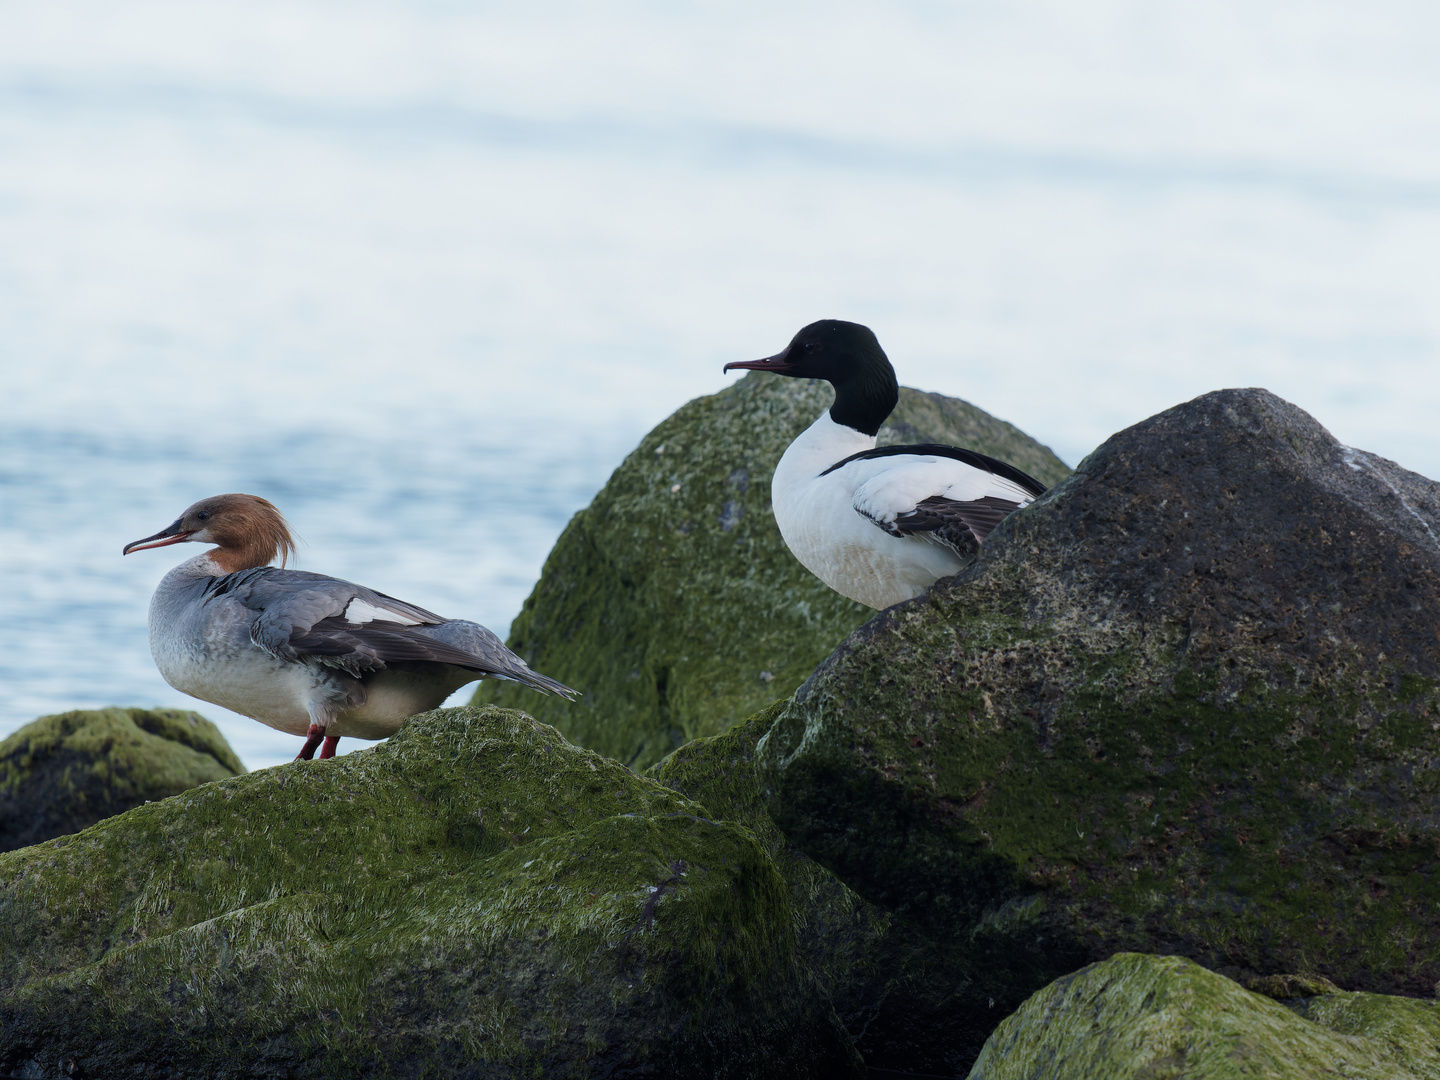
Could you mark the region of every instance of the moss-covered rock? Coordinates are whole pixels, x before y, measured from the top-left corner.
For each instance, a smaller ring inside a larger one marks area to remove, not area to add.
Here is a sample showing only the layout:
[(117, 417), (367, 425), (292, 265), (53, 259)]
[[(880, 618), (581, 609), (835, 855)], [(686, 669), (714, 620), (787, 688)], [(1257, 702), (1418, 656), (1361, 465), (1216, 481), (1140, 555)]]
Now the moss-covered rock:
[[(870, 611), (830, 590), (793, 559), (781, 540), (769, 506), (771, 474), (786, 445), (827, 407), (834, 396), (829, 384), (751, 374), (718, 394), (693, 400), (649, 433), (588, 507), (574, 516), (548, 558), (541, 579), (512, 626), (508, 644), (533, 666), (584, 692), (582, 702), (544, 699), (506, 682), (481, 682), (474, 700), (530, 710), (575, 742), (641, 768), (692, 739), (715, 734), (794, 689), (843, 637), (869, 617)], [(1007, 459), (1049, 484), (1068, 473), (1056, 457), (1021, 432), (962, 401), (902, 388), (900, 405), (880, 433), (880, 443), (939, 441), (964, 445)]]
[(1340, 992), (1338, 987), (1330, 980), (1318, 975), (1285, 973), (1256, 977), (1249, 981), (1246, 988), (1253, 992), (1278, 1000), (1287, 1001)]
[(720, 735), (692, 741), (649, 769), (646, 774), (705, 806), (712, 817), (741, 823), (756, 835), (786, 880), (796, 950), (868, 1066), (909, 1073), (959, 1076), (974, 1059), (999, 1016), (993, 997), (995, 981), (977, 977), (976, 958), (966, 948), (928, 938), (913, 926), (857, 895), (824, 867), (789, 844), (767, 814), (753, 767), (755, 747), (784, 704), (780, 701)]
[(0, 851), (7, 851), (81, 830), (101, 820), (151, 801), (163, 799), (198, 785), (246, 772), (217, 727), (196, 713), (181, 710), (108, 708), (43, 716), (0, 741)]
[(1307, 414), (1263, 391), (1223, 391), (1200, 397), (1112, 437), (1064, 483), (998, 528), (973, 566), (919, 598), (883, 613), (849, 638), (784, 708), (756, 751), (772, 817), (795, 843), (870, 900), (954, 938), (1013, 942), (1013, 960), (998, 948), (1000, 971), (1040, 980), (1122, 950), (1183, 954), (1238, 980), (1301, 970), (1353, 989), (1429, 996), (1440, 971), (1440, 485), (1338, 443)]
[(568, 745), (554, 729), (510, 710), (465, 708), (421, 714), (383, 745), (326, 761), (302, 762), (227, 779), (107, 820), (82, 833), (0, 856), (0, 1072), (45, 1066), (73, 1053), (90, 1075), (148, 1077), (518, 1077), (859, 1075), (859, 1061), (797, 953), (787, 887), (762, 843), (744, 826), (712, 820), (703, 807), (607, 758)]
[(1440, 1077), (1440, 1003), (1362, 993), (1333, 993), (1296, 1002), (1292, 1010), (1180, 957), (1122, 954), (1060, 979), (1039, 991), (997, 1028), (971, 1072), (969, 1080), (1205, 1080), (1316, 1080), (1323, 1077), (1350, 1080), (1433, 1080)]

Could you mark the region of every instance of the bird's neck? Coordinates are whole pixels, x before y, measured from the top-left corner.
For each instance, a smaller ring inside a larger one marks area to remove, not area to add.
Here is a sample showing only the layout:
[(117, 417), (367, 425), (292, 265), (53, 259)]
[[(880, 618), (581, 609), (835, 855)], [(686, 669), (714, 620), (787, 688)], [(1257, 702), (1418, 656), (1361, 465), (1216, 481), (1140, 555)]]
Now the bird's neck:
[(887, 362), (835, 385), (836, 398), (829, 411), (829, 415), (835, 423), (871, 437), (872, 443), (880, 428), (898, 403), (898, 386), (893, 370)]
[(213, 551), (208, 551), (191, 558), (173, 567), (166, 576), (162, 585), (169, 583), (177, 587), (190, 584), (200, 579), (207, 580), (229, 573), (213, 560)]
[(229, 574), (256, 567), (268, 565), (275, 557), (274, 545), (260, 539), (248, 544), (242, 545), (218, 547), (208, 553), (209, 559), (216, 566), (218, 574)]
[(777, 482), (783, 477), (801, 485), (818, 476), (835, 463), (854, 454), (873, 449), (876, 444), (876, 438), (833, 420), (833, 409), (823, 413), (791, 443), (783, 455), (776, 472)]

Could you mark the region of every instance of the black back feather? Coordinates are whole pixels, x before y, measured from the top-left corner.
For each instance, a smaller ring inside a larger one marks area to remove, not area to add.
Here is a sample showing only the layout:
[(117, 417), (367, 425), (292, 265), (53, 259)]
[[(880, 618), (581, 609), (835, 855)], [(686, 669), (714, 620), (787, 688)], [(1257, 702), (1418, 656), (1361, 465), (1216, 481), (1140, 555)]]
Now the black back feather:
[(1037, 497), (1045, 493), (1046, 487), (1037, 480), (1010, 464), (977, 452), (963, 448), (941, 444), (926, 443), (920, 444), (886, 446), (859, 452), (834, 463), (822, 472), (821, 477), (857, 460), (906, 455), (945, 457), (960, 461), (1011, 481)]

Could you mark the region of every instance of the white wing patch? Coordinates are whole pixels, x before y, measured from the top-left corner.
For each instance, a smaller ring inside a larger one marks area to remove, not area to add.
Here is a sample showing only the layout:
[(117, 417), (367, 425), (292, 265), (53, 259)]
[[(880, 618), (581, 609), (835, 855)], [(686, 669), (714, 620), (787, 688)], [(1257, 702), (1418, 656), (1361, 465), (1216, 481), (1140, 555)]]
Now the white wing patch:
[(989, 496), (1013, 501), (1020, 506), (1026, 506), (1035, 496), (1008, 479), (950, 458), (906, 455), (859, 485), (854, 492), (852, 505), (856, 511), (877, 522), (889, 524), (899, 515), (912, 512), (923, 499), (937, 496), (966, 503)]
[(377, 607), (357, 597), (351, 600), (344, 612), (345, 621), (355, 625), (365, 624), (373, 620), (378, 620), (410, 626), (423, 625), (420, 621), (387, 609)]

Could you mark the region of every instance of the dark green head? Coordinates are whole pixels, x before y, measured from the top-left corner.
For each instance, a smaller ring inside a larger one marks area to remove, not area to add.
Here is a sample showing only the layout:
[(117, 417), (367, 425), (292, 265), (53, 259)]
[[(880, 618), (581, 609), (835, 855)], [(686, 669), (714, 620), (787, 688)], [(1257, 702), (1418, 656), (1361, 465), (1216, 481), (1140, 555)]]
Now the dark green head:
[(766, 359), (726, 364), (724, 370), (736, 369), (766, 371), (796, 377), (827, 380), (836, 389), (836, 399), (830, 410), (832, 420), (873, 436), (898, 402), (898, 387), (893, 368), (873, 332), (861, 324), (828, 319), (815, 322), (801, 329), (782, 352)]

